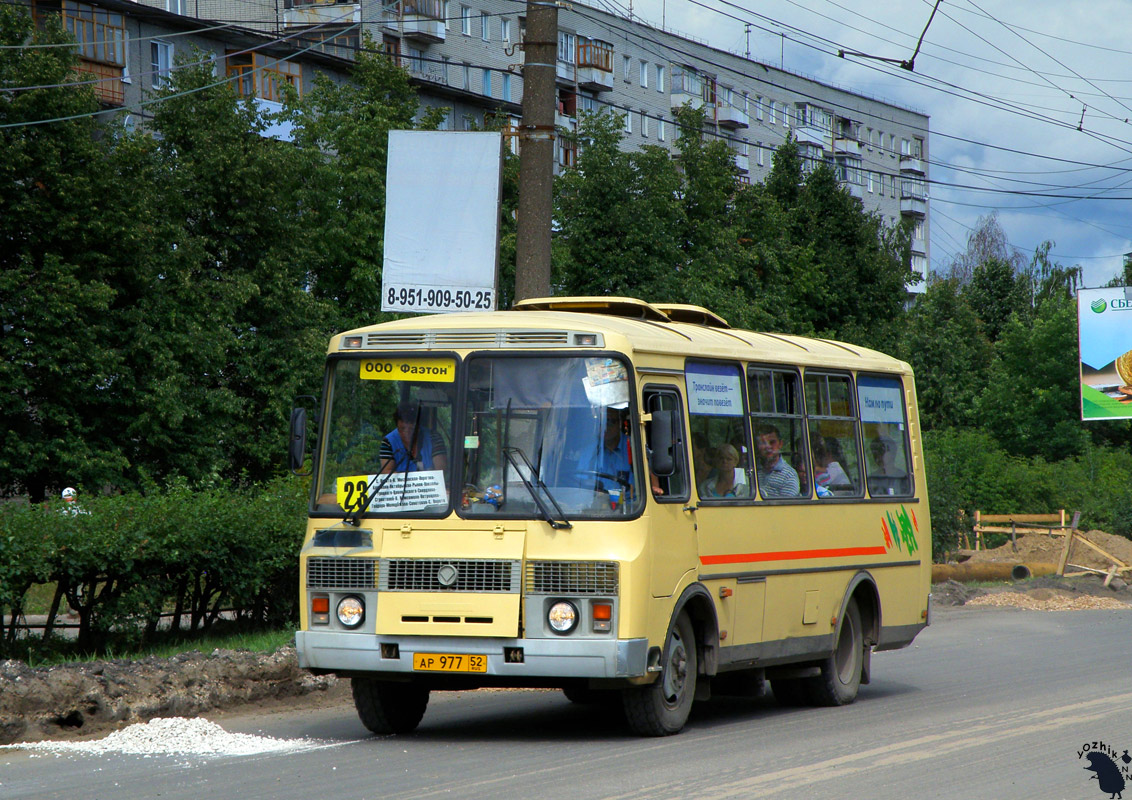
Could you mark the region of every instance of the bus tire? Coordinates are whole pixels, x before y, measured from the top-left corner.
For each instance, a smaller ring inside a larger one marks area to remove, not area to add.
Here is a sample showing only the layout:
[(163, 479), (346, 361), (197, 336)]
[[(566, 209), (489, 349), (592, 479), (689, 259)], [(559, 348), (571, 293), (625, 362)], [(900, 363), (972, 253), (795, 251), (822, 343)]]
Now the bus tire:
[(407, 734), (415, 730), (423, 718), (429, 699), (429, 689), (412, 684), (387, 682), (368, 678), (355, 677), (350, 680), (354, 703), (360, 719), (364, 726), (374, 734)]
[(838, 706), (850, 704), (856, 699), (861, 680), (865, 647), (862, 623), (856, 600), (850, 598), (841, 623), (838, 637), (833, 653), (821, 663), (821, 675), (807, 679), (811, 702), (819, 706)]
[(632, 732), (644, 736), (665, 736), (679, 733), (688, 718), (695, 695), (698, 665), (697, 650), (693, 627), (686, 613), (681, 612), (668, 636), (662, 671), (655, 682), (647, 686), (622, 690), (622, 700), (626, 720)]

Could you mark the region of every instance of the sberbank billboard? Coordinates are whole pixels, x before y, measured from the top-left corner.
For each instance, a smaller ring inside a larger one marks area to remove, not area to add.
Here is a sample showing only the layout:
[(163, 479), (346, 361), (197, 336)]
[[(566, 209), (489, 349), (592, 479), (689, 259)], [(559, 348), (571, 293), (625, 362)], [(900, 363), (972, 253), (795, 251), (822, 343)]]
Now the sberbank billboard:
[(1097, 289), (1083, 289), (1078, 292), (1078, 316), (1082, 420), (1095, 420), (1132, 418), (1132, 286)]

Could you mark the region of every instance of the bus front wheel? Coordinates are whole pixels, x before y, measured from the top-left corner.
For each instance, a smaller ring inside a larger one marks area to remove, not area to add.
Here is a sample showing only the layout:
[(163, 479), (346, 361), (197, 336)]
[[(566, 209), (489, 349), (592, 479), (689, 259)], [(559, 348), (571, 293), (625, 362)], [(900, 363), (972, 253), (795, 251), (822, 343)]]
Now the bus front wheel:
[(354, 703), (360, 719), (367, 729), (376, 734), (407, 734), (415, 730), (423, 718), (429, 699), (429, 689), (410, 684), (386, 682), (368, 678), (355, 677), (350, 681)]
[(810, 698), (816, 706), (838, 706), (850, 704), (856, 699), (861, 679), (864, 660), (864, 638), (861, 617), (856, 601), (851, 599), (847, 605), (833, 653), (822, 662), (820, 675), (808, 679)]
[(634, 734), (647, 736), (664, 736), (678, 733), (683, 727), (689, 715), (695, 694), (698, 664), (694, 631), (688, 616), (682, 612), (669, 634), (661, 674), (655, 682), (647, 686), (623, 690), (622, 698), (626, 719)]

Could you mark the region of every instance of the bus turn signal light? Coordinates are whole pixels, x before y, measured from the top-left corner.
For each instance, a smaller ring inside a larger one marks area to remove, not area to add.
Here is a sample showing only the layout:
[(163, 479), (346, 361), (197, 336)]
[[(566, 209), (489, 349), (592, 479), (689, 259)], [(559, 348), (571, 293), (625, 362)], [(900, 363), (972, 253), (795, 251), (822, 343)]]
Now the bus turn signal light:
[(312, 624), (329, 624), (329, 598), (325, 596), (320, 597), (313, 597), (311, 600), (311, 620)]
[(592, 606), (593, 628), (593, 632), (607, 632), (611, 630), (612, 609), (612, 605), (608, 603), (594, 603)]

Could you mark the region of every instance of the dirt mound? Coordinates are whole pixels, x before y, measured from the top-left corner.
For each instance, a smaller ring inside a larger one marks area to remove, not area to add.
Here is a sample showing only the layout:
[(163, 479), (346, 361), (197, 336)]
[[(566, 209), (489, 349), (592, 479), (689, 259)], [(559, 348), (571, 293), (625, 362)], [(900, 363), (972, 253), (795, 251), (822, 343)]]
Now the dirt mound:
[[(1064, 543), (1064, 537), (1042, 534), (1027, 534), (1017, 537), (1017, 553), (1010, 542), (994, 549), (973, 551), (962, 551), (963, 555), (969, 555), (969, 561), (976, 563), (993, 562), (1058, 563)], [(1097, 530), (1079, 532), (1078, 536), (1082, 536), (1127, 565), (1132, 565), (1132, 540)], [(1086, 545), (1075, 540), (1067, 563), (1106, 571), (1114, 563)], [(1067, 567), (1067, 571), (1072, 571), (1072, 567)]]
[(298, 667), (294, 648), (284, 648), (273, 653), (218, 650), (207, 656), (195, 650), (167, 659), (153, 657), (137, 661), (115, 660), (33, 668), (22, 662), (11, 660), (0, 662), (0, 744), (103, 731), (162, 716), (195, 716), (205, 711), (278, 698), (295, 697), (326, 690), (336, 683), (335, 677), (315, 677)]

